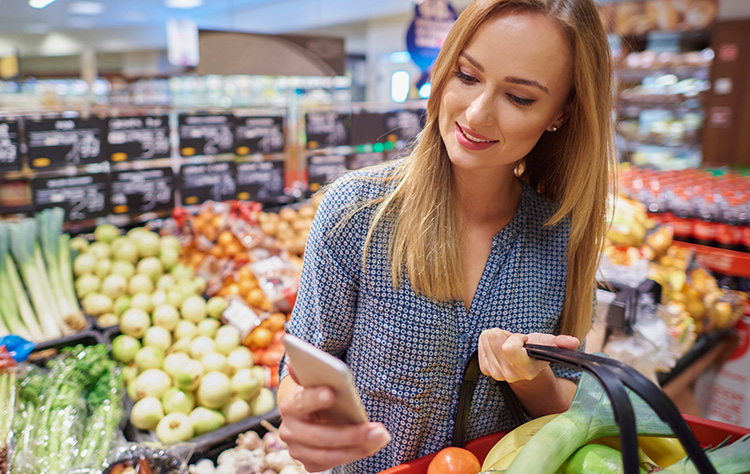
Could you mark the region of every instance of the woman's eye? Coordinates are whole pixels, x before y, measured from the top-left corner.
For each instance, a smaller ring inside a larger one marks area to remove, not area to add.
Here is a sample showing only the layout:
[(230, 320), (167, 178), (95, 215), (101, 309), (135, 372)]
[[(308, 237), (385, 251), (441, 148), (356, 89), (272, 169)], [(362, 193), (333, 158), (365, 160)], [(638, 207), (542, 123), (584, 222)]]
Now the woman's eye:
[(472, 84), (477, 82), (477, 79), (471, 76), (464, 73), (460, 70), (456, 70), (454, 74), (460, 80), (464, 83), (467, 84)]
[(516, 96), (511, 94), (507, 94), (507, 96), (511, 102), (515, 103), (515, 104), (520, 106), (527, 107), (533, 104), (536, 101), (533, 99), (527, 99)]

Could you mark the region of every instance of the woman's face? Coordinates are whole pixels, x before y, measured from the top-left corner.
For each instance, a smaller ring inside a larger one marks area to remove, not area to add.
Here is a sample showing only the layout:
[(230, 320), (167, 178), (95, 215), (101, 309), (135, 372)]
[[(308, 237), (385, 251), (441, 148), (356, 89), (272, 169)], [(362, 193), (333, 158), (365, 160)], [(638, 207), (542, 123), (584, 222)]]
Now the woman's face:
[(568, 41), (562, 29), (552, 20), (542, 15), (524, 12), (495, 16), (484, 23), (463, 48), (446, 83), (441, 100), (439, 115), (439, 129), (451, 161), (456, 168), (481, 169), (513, 164), (524, 157), (534, 146), (545, 131), (562, 123), (565, 105), (572, 87), (572, 56)]

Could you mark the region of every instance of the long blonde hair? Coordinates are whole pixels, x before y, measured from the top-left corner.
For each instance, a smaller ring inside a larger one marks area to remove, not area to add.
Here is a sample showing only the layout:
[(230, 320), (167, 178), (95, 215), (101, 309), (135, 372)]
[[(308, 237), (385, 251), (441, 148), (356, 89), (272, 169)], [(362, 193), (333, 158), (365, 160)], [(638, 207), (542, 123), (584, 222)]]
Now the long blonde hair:
[(568, 106), (569, 119), (556, 133), (545, 133), (528, 155), (519, 163), (517, 174), (539, 192), (559, 204), (559, 209), (545, 225), (553, 226), (566, 216), (570, 218), (566, 298), (561, 318), (562, 333), (584, 338), (591, 324), (596, 271), (606, 230), (607, 200), (614, 164), (611, 112), (612, 62), (608, 42), (593, 0), (476, 0), (460, 15), (447, 37), (437, 59), (431, 75), (432, 91), (427, 106), (427, 122), (416, 146), (391, 177), (397, 184), (394, 191), (383, 198), (369, 203), (378, 206), (366, 240), (364, 259), (378, 227), (387, 219), (393, 219), (394, 227), (389, 243), (389, 257), (394, 288), (407, 277), (416, 293), (442, 301), (463, 299), (463, 275), (460, 250), (461, 233), (454, 203), (455, 192), (450, 161), (439, 131), (439, 109), (442, 93), (460, 52), (480, 26), (492, 16), (513, 11), (537, 12), (556, 19), (568, 35), (573, 57), (573, 89)]

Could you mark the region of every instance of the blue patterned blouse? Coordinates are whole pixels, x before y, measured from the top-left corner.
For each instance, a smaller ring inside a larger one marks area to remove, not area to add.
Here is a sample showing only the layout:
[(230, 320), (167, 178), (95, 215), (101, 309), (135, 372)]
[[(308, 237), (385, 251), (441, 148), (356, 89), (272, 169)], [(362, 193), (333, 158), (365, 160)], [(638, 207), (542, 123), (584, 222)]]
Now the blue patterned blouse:
[[(326, 194), (317, 212), (307, 243), (298, 297), (287, 331), (346, 361), (351, 368), (369, 418), (383, 423), (393, 438), (390, 444), (373, 456), (333, 470), (342, 473), (374, 473), (431, 453), (450, 445), (458, 401), (458, 391), (465, 363), (478, 346), (478, 338), (484, 329), (497, 327), (516, 333), (560, 333), (559, 319), (566, 288), (566, 251), (570, 223), (566, 220), (551, 228), (542, 225), (556, 210), (555, 204), (540, 195), (525, 183), (518, 211), (507, 226), (494, 237), (491, 252), (468, 314), (462, 301), (440, 302), (417, 295), (406, 280), (397, 291), (392, 287), (387, 258), (387, 236), (392, 227), (384, 226), (374, 239), (365, 268), (362, 263), (363, 246), (374, 211), (372, 206), (358, 212), (342, 225), (338, 225), (355, 204), (383, 194), (389, 186), (381, 181), (351, 179), (374, 171), (356, 171), (338, 180)], [(492, 378), (481, 375), (474, 393), (465, 440), (469, 440), (513, 427), (514, 422)], [(580, 373), (552, 364), (555, 375), (577, 381)], [(289, 373), (282, 364), (281, 377)], [(381, 176), (392, 167), (374, 173)]]

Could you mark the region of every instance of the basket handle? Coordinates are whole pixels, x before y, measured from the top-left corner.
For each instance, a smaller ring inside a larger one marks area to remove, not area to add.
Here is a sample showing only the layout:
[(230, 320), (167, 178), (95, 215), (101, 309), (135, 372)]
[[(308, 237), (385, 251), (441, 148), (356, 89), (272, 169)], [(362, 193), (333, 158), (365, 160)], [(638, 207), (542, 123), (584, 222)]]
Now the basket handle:
[[(701, 474), (718, 474), (677, 408), (661, 389), (637, 370), (617, 360), (555, 347), (527, 344), (526, 348), (529, 356), (542, 360), (559, 363), (584, 370), (590, 373), (592, 368), (603, 369), (623, 385), (629, 388), (646, 402), (662, 420), (668, 424), (680, 441), (689, 457)], [(617, 412), (617, 405), (622, 402), (611, 399), (616, 421), (618, 417)], [(621, 429), (621, 441), (624, 450), (626, 441), (623, 437), (622, 426), (618, 421)], [(626, 405), (631, 406), (628, 398)], [(626, 473), (631, 472), (625, 469)]]

